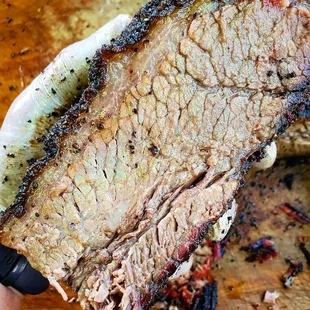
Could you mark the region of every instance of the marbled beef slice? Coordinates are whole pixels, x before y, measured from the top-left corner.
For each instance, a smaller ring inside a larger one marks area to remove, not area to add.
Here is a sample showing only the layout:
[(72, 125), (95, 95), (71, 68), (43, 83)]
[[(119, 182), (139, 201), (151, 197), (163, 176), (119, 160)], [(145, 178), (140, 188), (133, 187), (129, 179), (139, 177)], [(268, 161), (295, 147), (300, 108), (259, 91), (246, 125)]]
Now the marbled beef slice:
[(90, 85), (79, 102), (51, 129), (46, 142), (47, 155), (32, 166), (23, 180), (15, 202), (3, 216), (1, 242), (17, 249), (52, 282), (65, 281), (78, 292), (81, 303), (85, 309), (141, 309), (148, 308), (158, 288), (194, 250), (210, 226), (227, 210), (239, 187), (251, 156), (261, 149), (292, 122), (302, 106), (309, 103), (310, 45), (310, 14), (307, 6), (290, 0), (217, 1), (153, 0), (141, 9), (120, 37), (98, 51), (90, 71)]

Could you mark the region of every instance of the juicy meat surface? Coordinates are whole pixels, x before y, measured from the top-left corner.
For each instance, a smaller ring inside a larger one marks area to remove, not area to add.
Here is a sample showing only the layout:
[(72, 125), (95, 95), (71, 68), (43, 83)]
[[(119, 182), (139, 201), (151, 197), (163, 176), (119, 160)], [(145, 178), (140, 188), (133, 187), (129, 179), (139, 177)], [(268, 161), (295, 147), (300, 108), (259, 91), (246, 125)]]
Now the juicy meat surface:
[(64, 280), (78, 291), (82, 306), (86, 309), (140, 309), (148, 307), (158, 288), (194, 250), (211, 225), (226, 211), (240, 186), (249, 158), (285, 129), (293, 121), (302, 105), (309, 103), (310, 45), (310, 13), (306, 7), (285, 1), (240, 1), (230, 4), (205, 1), (163, 1), (155, 0), (143, 7), (120, 37), (98, 52), (90, 72), (90, 85), (79, 102), (51, 130), (46, 142), (47, 155), (30, 168), (21, 186), (15, 202), (2, 218), (3, 230), (0, 242), (17, 249), (27, 257), (31, 264), (49, 278), (52, 283)]

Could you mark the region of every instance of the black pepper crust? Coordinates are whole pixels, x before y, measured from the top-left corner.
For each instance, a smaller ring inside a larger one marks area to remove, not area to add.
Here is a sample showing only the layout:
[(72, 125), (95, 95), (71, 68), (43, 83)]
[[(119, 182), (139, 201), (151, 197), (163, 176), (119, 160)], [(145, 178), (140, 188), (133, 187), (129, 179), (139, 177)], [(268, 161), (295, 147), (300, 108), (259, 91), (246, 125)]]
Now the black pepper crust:
[(104, 45), (98, 50), (91, 62), (89, 73), (89, 85), (83, 93), (79, 101), (72, 106), (51, 128), (49, 132), (44, 138), (44, 150), (46, 153), (44, 157), (35, 161), (28, 169), (19, 187), (14, 203), (9, 206), (5, 211), (0, 213), (0, 230), (12, 215), (20, 219), (27, 211), (25, 205), (29, 192), (34, 190), (32, 183), (46, 165), (55, 159), (59, 153), (62, 138), (70, 134), (77, 134), (79, 125), (77, 120), (82, 113), (87, 113), (92, 100), (98, 93), (101, 88), (105, 85), (107, 78), (107, 69), (108, 59), (112, 57), (115, 53), (119, 53), (128, 49), (142, 40), (150, 28), (158, 19), (166, 16), (172, 13), (176, 8), (188, 6), (196, 0), (151, 0), (139, 10), (130, 23), (118, 38), (112, 40), (110, 45)]
[(302, 118), (310, 118), (310, 107), (309, 105), (304, 108), (306, 109), (303, 109), (300, 113), (299, 117)]

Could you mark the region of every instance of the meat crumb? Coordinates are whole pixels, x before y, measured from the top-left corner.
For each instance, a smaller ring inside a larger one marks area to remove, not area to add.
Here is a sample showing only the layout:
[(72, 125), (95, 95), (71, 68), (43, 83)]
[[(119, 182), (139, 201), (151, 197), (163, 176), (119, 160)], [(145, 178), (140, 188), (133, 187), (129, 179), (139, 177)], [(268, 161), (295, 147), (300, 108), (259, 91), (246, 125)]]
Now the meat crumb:
[(276, 299), (279, 298), (280, 294), (279, 292), (275, 291), (274, 292), (266, 291), (264, 296), (264, 300), (263, 300), (265, 303), (274, 304), (276, 303)]
[(252, 253), (245, 259), (247, 262), (251, 262), (260, 261), (258, 262), (262, 263), (265, 261), (270, 260), (277, 257), (277, 253), (274, 247), (274, 244), (270, 237), (266, 238), (263, 238), (259, 239), (256, 243), (245, 246), (240, 248), (241, 251), (246, 251), (244, 252)]
[(310, 224), (310, 218), (303, 212), (290, 205), (289, 203), (282, 203), (279, 208), (289, 216), (293, 218), (295, 220), (303, 224)]
[(48, 279), (50, 283), (50, 285), (54, 287), (60, 294), (62, 297), (64, 301), (68, 301), (68, 297), (66, 293), (59, 283), (52, 277), (50, 276), (49, 275)]
[(289, 263), (290, 265), (286, 273), (283, 275), (281, 280), (285, 288), (289, 288), (292, 287), (293, 282), (296, 276), (303, 271), (303, 263), (300, 261), (297, 262), (295, 261), (290, 260)]
[(30, 48), (28, 47), (26, 47), (22, 49), (19, 53), (19, 55), (25, 55), (28, 51), (29, 53)]

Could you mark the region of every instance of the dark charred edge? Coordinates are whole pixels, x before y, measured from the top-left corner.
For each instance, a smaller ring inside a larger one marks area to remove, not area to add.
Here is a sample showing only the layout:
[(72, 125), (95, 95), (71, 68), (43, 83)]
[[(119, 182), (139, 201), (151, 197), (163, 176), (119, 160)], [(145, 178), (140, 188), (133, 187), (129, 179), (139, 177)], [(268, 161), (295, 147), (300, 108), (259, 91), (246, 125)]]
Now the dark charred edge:
[(51, 128), (44, 140), (44, 146), (45, 156), (37, 160), (33, 164), (27, 171), (19, 187), (14, 203), (9, 206), (5, 211), (0, 213), (0, 231), (12, 215), (13, 216), (20, 218), (26, 214), (25, 202), (30, 191), (36, 188), (34, 181), (46, 165), (54, 160), (59, 153), (61, 140), (70, 133), (76, 134), (79, 126), (77, 120), (82, 113), (87, 112), (92, 100), (106, 83), (108, 76), (108, 59), (115, 54), (126, 50), (132, 46), (140, 42), (148, 32), (150, 28), (157, 20), (171, 14), (177, 7), (186, 7), (196, 0), (152, 0), (143, 6), (133, 18), (131, 22), (117, 39), (113, 39), (110, 45), (105, 45), (97, 51), (92, 61), (89, 71), (89, 86), (83, 93), (80, 100), (69, 109)]
[(138, 303), (141, 308), (145, 310), (150, 309), (150, 308), (156, 300), (159, 295), (159, 292), (161, 288), (166, 286), (168, 279), (177, 269), (182, 263), (189, 259), (190, 255), (196, 250), (207, 234), (209, 230), (212, 225), (212, 222), (207, 222), (200, 226), (201, 227), (196, 227), (193, 231), (190, 238), (192, 243), (187, 244), (187, 251), (183, 253), (183, 256), (176, 260), (171, 260), (165, 267), (161, 272), (161, 276), (157, 282), (153, 282), (149, 284), (148, 291), (142, 298)]
[(299, 115), (299, 118), (310, 118), (310, 105), (308, 105), (305, 107), (306, 108), (302, 110)]
[(301, 85), (303, 86), (299, 91), (295, 92), (289, 93), (287, 97), (287, 102), (289, 106), (281, 120), (279, 129), (277, 131), (277, 135), (280, 135), (284, 133), (296, 119), (298, 119), (302, 113), (308, 109), (309, 109), (310, 103), (310, 79), (307, 80), (307, 85)]
[(152, 0), (143, 6), (137, 14), (133, 18), (131, 23), (126, 28), (118, 39), (112, 40), (110, 45), (103, 45), (102, 48), (97, 51), (92, 61), (91, 67), (89, 71), (89, 80), (91, 84), (95, 85), (97, 89), (105, 84), (107, 76), (105, 71), (106, 65), (106, 59), (108, 59), (114, 54), (124, 51), (140, 42), (148, 32), (149, 29), (156, 20), (172, 13), (177, 7), (186, 7), (197, 0)]
[(217, 308), (218, 304), (218, 285), (216, 281), (212, 282), (214, 283), (208, 283), (203, 287), (202, 291), (202, 295), (194, 304), (194, 309), (192, 310), (199, 310), (203, 309), (208, 310), (214, 310)]

